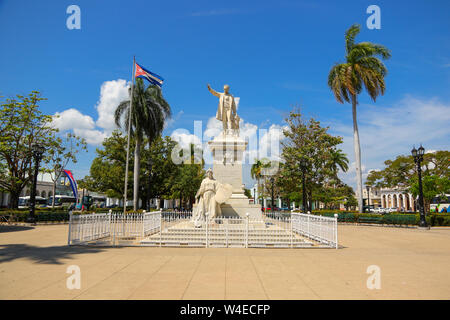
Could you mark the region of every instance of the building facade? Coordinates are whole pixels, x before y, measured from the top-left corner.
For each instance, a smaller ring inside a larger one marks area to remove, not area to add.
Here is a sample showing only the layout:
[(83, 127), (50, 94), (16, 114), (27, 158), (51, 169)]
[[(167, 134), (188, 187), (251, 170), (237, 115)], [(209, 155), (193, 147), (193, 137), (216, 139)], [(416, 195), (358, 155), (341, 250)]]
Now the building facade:
[(412, 194), (407, 192), (407, 190), (400, 188), (367, 188), (363, 188), (363, 199), (365, 199), (365, 203), (367, 203), (367, 198), (369, 201), (369, 205), (373, 205), (376, 209), (378, 207), (387, 208), (391, 208), (396, 209), (399, 211), (416, 211), (415, 199)]

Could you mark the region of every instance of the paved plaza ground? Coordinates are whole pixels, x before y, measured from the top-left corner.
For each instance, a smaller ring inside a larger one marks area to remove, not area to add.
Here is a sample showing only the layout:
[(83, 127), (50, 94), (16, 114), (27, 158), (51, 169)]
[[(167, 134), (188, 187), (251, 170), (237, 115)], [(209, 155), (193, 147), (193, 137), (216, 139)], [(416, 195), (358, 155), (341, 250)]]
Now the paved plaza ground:
[[(88, 247), (70, 247), (66, 246), (68, 225), (45, 225), (33, 227), (8, 226), (0, 225), (0, 299), (450, 299), (450, 228), (437, 228), (427, 231), (410, 228), (396, 228), (369, 226), (339, 225), (340, 249), (287, 249), (195, 248), (123, 247), (116, 248)], [(66, 272), (68, 265), (79, 265), (81, 272), (81, 289), (68, 290), (66, 286), (66, 279), (70, 276)], [(366, 271), (369, 265), (378, 265), (381, 271), (381, 289), (369, 290), (365, 284), (369, 275)]]

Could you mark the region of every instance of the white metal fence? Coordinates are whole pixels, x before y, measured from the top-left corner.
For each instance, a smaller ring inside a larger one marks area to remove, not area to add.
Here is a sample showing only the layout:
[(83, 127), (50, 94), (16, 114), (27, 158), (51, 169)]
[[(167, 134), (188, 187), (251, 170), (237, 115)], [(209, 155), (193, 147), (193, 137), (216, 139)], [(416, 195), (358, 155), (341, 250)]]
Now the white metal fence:
[(282, 247), (286, 248), (303, 247), (321, 247), (338, 248), (337, 217), (333, 218), (306, 214), (285, 212), (276, 212), (262, 215), (262, 219), (254, 219), (247, 217), (222, 217), (213, 219), (197, 228), (191, 223), (192, 211), (160, 211), (145, 213), (110, 213), (102, 214), (71, 215), (69, 227), (69, 245), (80, 244), (140, 245), (147, 246), (176, 246), (211, 247)]
[(338, 248), (337, 213), (334, 218), (330, 217), (318, 216), (309, 214), (291, 213), (291, 225), (293, 232), (300, 234), (305, 237), (318, 242), (323, 245)]
[(77, 244), (100, 243), (104, 242), (112, 245), (116, 245), (118, 241), (125, 240), (134, 240), (137, 238), (143, 238), (152, 234), (160, 232), (161, 216), (160, 210), (155, 212), (133, 213), (126, 214), (120, 213), (113, 213), (110, 209), (110, 213), (90, 214), (80, 214), (78, 215), (70, 214), (68, 244), (71, 245)]

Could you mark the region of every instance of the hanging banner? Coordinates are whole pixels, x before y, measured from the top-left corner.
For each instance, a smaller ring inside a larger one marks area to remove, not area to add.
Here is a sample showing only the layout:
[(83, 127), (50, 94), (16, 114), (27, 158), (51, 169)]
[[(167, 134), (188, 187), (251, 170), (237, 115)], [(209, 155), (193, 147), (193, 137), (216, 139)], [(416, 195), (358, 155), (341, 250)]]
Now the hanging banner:
[(70, 183), (75, 199), (78, 199), (77, 194), (77, 189), (78, 191), (76, 180), (74, 179), (72, 174), (71, 171), (67, 170), (63, 170), (63, 171), (67, 177), (70, 182)]

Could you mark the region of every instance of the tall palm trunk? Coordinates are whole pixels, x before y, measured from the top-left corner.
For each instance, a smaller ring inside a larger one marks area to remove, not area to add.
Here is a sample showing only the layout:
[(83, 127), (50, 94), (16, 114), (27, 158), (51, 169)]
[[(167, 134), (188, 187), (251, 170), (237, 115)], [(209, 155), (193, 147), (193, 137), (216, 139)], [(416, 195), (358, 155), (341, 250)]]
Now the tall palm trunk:
[(133, 196), (133, 209), (137, 211), (139, 203), (139, 183), (140, 163), (140, 156), (141, 136), (140, 138), (138, 134), (136, 138), (136, 143), (134, 159), (134, 176), (133, 183), (134, 181)]
[(359, 212), (362, 213), (363, 211), (362, 186), (362, 182), (361, 161), (361, 155), (359, 135), (358, 127), (357, 122), (357, 99), (356, 95), (352, 95), (352, 104), (353, 126), (354, 147), (355, 155), (355, 164), (357, 183), (357, 191)]

